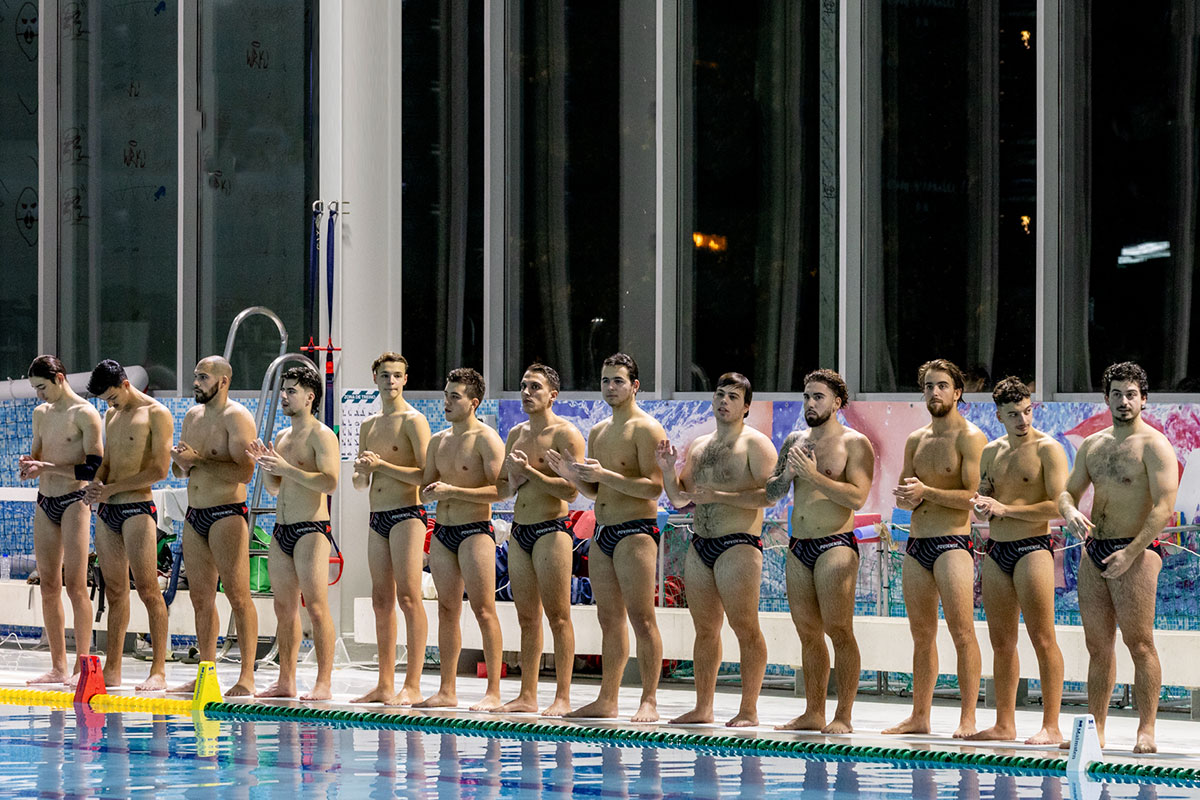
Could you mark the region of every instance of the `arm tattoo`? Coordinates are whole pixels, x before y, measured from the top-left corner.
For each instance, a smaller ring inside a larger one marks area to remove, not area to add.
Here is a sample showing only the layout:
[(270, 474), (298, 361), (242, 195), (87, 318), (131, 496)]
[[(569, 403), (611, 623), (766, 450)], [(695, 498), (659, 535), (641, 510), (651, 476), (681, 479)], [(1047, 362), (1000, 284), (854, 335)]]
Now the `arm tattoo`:
[(790, 452), (798, 443), (800, 436), (797, 431), (788, 435), (781, 447), (773, 473), (768, 479), (766, 485), (766, 498), (771, 504), (775, 504), (787, 494), (792, 482), (790, 477), (785, 478), (783, 475)]

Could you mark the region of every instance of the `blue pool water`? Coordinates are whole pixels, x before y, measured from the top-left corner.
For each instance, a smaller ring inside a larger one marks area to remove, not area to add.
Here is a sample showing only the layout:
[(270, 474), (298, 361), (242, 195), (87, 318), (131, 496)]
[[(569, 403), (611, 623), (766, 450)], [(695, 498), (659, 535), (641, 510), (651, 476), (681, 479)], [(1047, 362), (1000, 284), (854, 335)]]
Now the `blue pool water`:
[(75, 711), (0, 706), (0, 797), (299, 798), (544, 798), (713, 798), (805, 797), (839, 800), (855, 798), (963, 798), (1136, 798), (1146, 800), (1199, 796), (1200, 791), (1181, 786), (1110, 783), (1080, 789), (1057, 777), (1021, 776), (969, 770), (904, 768), (877, 763), (811, 761), (797, 758), (723, 756), (676, 749), (636, 748), (319, 726), (301, 722), (195, 723), (189, 718), (126, 714), (78, 716)]

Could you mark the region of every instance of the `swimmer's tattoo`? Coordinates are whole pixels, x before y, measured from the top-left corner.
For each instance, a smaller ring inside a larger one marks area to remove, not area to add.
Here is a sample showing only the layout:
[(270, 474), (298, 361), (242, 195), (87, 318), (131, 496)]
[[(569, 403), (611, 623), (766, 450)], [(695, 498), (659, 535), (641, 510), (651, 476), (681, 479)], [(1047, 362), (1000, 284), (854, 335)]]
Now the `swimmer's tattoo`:
[(766, 485), (766, 498), (771, 504), (775, 504), (786, 495), (792, 483), (792, 479), (783, 475), (791, 450), (800, 442), (800, 432), (793, 432), (787, 436), (780, 450), (773, 473), (768, 479)]

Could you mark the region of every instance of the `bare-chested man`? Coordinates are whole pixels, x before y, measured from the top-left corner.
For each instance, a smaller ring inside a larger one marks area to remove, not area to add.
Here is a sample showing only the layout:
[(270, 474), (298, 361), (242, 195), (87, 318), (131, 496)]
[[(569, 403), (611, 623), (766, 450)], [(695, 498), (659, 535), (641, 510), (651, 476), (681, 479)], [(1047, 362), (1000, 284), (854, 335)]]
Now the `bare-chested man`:
[(694, 642), (696, 705), (692, 710), (670, 721), (674, 724), (713, 723), (713, 704), (721, 654), (721, 632), (726, 614), (740, 646), (741, 705), (737, 714), (725, 723), (729, 728), (758, 725), (757, 703), (768, 656), (758, 617), (761, 581), (763, 508), (769, 504), (765, 489), (776, 455), (769, 437), (745, 425), (753, 392), (749, 379), (737, 372), (726, 373), (719, 377), (712, 401), (717, 431), (697, 437), (687, 451), (682, 470), (676, 475), (677, 450), (668, 440), (659, 441), (656, 454), (668, 498), (678, 509), (693, 504), (694, 531), (683, 569), (686, 598), (696, 634)]
[[(249, 586), (249, 539), (246, 485), (253, 477), (254, 461), (246, 451), (255, 438), (255, 421), (245, 407), (227, 397), (233, 372), (228, 362), (218, 355), (201, 359), (194, 371), (193, 391), (197, 403), (184, 417), (179, 443), (171, 451), (174, 475), (188, 478), (188, 507), (184, 529), (183, 555), (187, 570), (201, 660), (215, 661), (219, 622), (215, 601), (218, 579), (231, 606), (236, 625), (241, 653), (241, 668), (238, 683), (223, 693), (227, 696), (247, 696), (254, 692), (254, 665), (257, 647), (258, 621)], [(194, 681), (177, 688), (181, 692), (193, 691)]]
[(169, 641), (167, 608), (158, 584), (157, 555), (157, 510), (152, 500), (151, 485), (167, 477), (174, 432), (173, 416), (165, 406), (129, 384), (124, 368), (117, 361), (103, 360), (93, 369), (87, 391), (109, 404), (105, 417), (106, 453), (93, 482), (86, 487), (86, 503), (98, 505), (95, 544), (108, 602), (107, 631), (108, 650), (103, 670), (106, 686), (120, 686), (123, 649), (130, 614), (130, 595), (128, 577), (132, 569), (135, 586), (148, 615), (152, 650), (152, 664), (149, 678), (135, 687), (142, 691), (165, 690), (165, 662)]
[[(1173, 511), (1178, 485), (1178, 464), (1167, 437), (1140, 418), (1149, 394), (1145, 370), (1129, 361), (1106, 368), (1102, 382), (1113, 425), (1088, 437), (1081, 445), (1058, 506), (1070, 532), (1084, 540), (1088, 557), (1081, 560), (1078, 578), (1079, 605), (1089, 656), (1088, 694), (1090, 712), (1095, 719), (1100, 741), (1104, 745), (1104, 727), (1115, 681), (1115, 636), (1118, 625), (1135, 667), (1134, 694), (1140, 716), (1134, 753), (1156, 752), (1155, 726), (1161, 682), (1161, 670), (1153, 638), (1157, 583), (1162, 559), (1157, 539)], [(1077, 507), (1090, 483), (1095, 491), (1090, 519)]]
[(51, 653), (51, 670), (28, 682), (32, 684), (73, 682), (78, 673), (67, 666), (62, 591), (65, 582), (72, 610), (78, 656), (89, 654), (92, 632), (92, 605), (87, 584), (90, 511), (84, 499), (84, 486), (93, 479), (102, 461), (101, 420), (95, 408), (73, 391), (66, 379), (66, 369), (58, 358), (44, 354), (33, 361), (27, 375), (40, 403), (34, 410), (30, 453), (19, 458), (19, 473), (21, 481), (39, 479), (37, 505), (34, 514), (34, 543), (40, 582), (43, 622)]
[(552, 406), (561, 386), (557, 371), (537, 362), (526, 369), (520, 383), (522, 409), (530, 419), (513, 427), (506, 441), (506, 457), (496, 486), (501, 500), (516, 494), (513, 529), (509, 540), (508, 561), (510, 581), (521, 630), (521, 689), (517, 698), (496, 710), (503, 712), (538, 712), (537, 693), (539, 665), (542, 653), (542, 614), (544, 606), (553, 639), (556, 680), (555, 700), (541, 714), (558, 717), (570, 712), (570, 691), (574, 657), (574, 634), (570, 613), (572, 538), (566, 527), (568, 503), (578, 495), (573, 483), (553, 472), (546, 459), (551, 449), (574, 460), (585, 452), (583, 437), (573, 424), (554, 413)]
[[(862, 506), (870, 492), (874, 473), (875, 452), (867, 437), (844, 426), (836, 415), (849, 401), (845, 381), (836, 371), (821, 369), (808, 374), (804, 380), (804, 414), (807, 430), (793, 432), (785, 439), (774, 472), (767, 484), (767, 500), (773, 503), (785, 496), (790, 485), (794, 487), (789, 548), (793, 558), (786, 558), (786, 584), (790, 611), (801, 641), (806, 711), (779, 729), (852, 733), (852, 711), (860, 675), (860, 653), (853, 629), (855, 593), (860, 557), (854, 530), (854, 512)], [(837, 705), (833, 720), (826, 725), (826, 703), (830, 664), (825, 635), (833, 644), (837, 683)]]
[(982, 567), (982, 594), (993, 652), (997, 710), (995, 725), (968, 738), (983, 740), (1010, 740), (1016, 737), (1015, 708), (1019, 671), (1017, 644), (1019, 619), (1022, 615), (1039, 663), (1043, 710), (1042, 727), (1026, 744), (1059, 744), (1062, 740), (1059, 723), (1064, 664), (1054, 631), (1054, 563), (1048, 521), (1058, 518), (1057, 500), (1065, 486), (1068, 469), (1065, 453), (1056, 440), (1034, 428), (1030, 389), (1015, 376), (1001, 379), (992, 392), (998, 420), (1005, 426), (1006, 435), (988, 444), (982, 452), (980, 492), (972, 499), (976, 514), (990, 523), (987, 556)]
[(986, 436), (962, 416), (957, 407), (965, 384), (960, 368), (943, 358), (923, 363), (917, 375), (932, 422), (912, 433), (906, 441), (900, 485), (893, 491), (899, 507), (913, 510), (903, 572), (903, 593), (914, 643), (913, 686), (913, 712), (909, 718), (882, 733), (929, 733), (933, 693), (938, 675), (937, 633), (939, 600), (957, 652), (957, 672), (961, 696), (960, 721), (952, 736), (962, 739), (976, 733), (975, 716), (981, 673), (981, 657), (973, 622), (974, 560), (970, 529), (970, 508), (979, 483), (979, 463)]
[(439, 623), (440, 685), (438, 692), (415, 707), (456, 706), (456, 670), (461, 648), (460, 625), (464, 587), (481, 632), (488, 684), (484, 698), (470, 709), (487, 712), (500, 706), (499, 683), (502, 653), (501, 632), (495, 609), (495, 536), (491, 521), (491, 504), (497, 500), (496, 483), (504, 457), (504, 445), (497, 432), (474, 416), (486, 390), (482, 376), (471, 368), (460, 368), (450, 371), (444, 391), (444, 414), (451, 427), (431, 437), (426, 457), (421, 500), (437, 503), (435, 531), (430, 543), (429, 566), (438, 594)]
[(604, 360), (600, 379), (603, 398), (613, 410), (612, 417), (595, 425), (588, 434), (588, 459), (574, 463), (566, 454), (551, 451), (547, 454), (553, 470), (573, 483), (586, 498), (594, 499), (597, 525), (589, 555), (589, 575), (595, 596), (602, 635), (603, 680), (598, 699), (568, 714), (572, 717), (609, 718), (618, 716), (619, 689), (629, 653), (627, 622), (634, 627), (642, 689), (641, 698), (633, 722), (652, 722), (658, 719), (656, 694), (662, 667), (662, 645), (654, 609), (659, 532), (657, 521), (658, 499), (663, 492), (661, 472), (656, 463), (657, 444), (667, 438), (661, 425), (637, 406), (638, 366), (632, 357), (620, 352)]
[[(372, 580), (372, 598), (378, 644), (379, 677), (376, 688), (352, 702), (381, 702), (391, 705), (409, 705), (422, 700), (420, 682), (426, 645), (428, 624), (422, 598), (421, 581), (428, 516), (418, 496), (423, 481), (424, 465), (431, 432), (426, 418), (405, 400), (402, 393), (408, 377), (408, 361), (398, 353), (384, 352), (372, 363), (372, 374), (379, 393), (382, 412), (367, 419), (360, 428), (359, 449), (352, 478), (355, 489), (370, 489), (368, 557)], [(396, 620), (397, 602), (405, 620), (407, 665), (404, 684), (399, 693), (395, 692)]]
[(278, 433), (273, 445), (254, 440), (247, 451), (266, 475), (264, 487), (278, 497), (276, 520), (268, 555), (268, 567), (274, 601), (280, 669), (278, 680), (256, 695), (262, 697), (293, 697), (297, 695), (296, 666), (301, 636), (300, 606), (302, 597), (312, 625), (318, 672), (313, 688), (299, 698), (303, 700), (330, 700), (335, 637), (334, 625), (328, 602), (329, 559), (332, 542), (328, 498), (338, 484), (339, 448), (336, 434), (313, 414), (322, 401), (323, 381), (314, 369), (304, 364), (286, 369), (281, 378), (280, 408), (292, 424)]

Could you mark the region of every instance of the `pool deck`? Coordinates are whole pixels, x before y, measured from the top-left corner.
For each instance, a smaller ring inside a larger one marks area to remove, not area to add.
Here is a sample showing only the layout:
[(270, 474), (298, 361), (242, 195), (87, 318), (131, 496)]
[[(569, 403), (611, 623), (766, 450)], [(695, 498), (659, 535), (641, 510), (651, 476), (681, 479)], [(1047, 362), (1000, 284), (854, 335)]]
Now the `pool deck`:
[[(968, 743), (949, 737), (958, 720), (957, 702), (936, 699), (932, 717), (933, 735), (883, 736), (880, 731), (906, 717), (910, 709), (906, 699), (860, 694), (854, 709), (854, 734), (829, 736), (813, 733), (778, 732), (773, 729), (801, 713), (805, 702), (788, 691), (765, 689), (759, 701), (760, 726), (731, 730), (719, 724), (679, 726), (669, 725), (665, 721), (691, 709), (695, 697), (689, 685), (669, 683), (659, 688), (658, 698), (660, 723), (634, 725), (627, 720), (636, 708), (640, 692), (636, 686), (622, 686), (620, 697), (621, 720), (546, 720), (542, 721), (618, 730), (656, 730), (726, 736), (732, 734), (764, 738), (798, 738), (805, 741), (849, 744), (858, 746), (942, 750), (1038, 757), (1065, 758), (1065, 751), (1011, 742)], [(1108, 721), (1108, 746), (1104, 751), (1105, 761), (1200, 768), (1200, 724), (1174, 712), (1160, 714), (1157, 725), (1159, 754), (1132, 756), (1137, 719), (1131, 710), (1113, 710)], [(370, 690), (376, 684), (374, 667), (366, 665), (338, 667), (334, 674), (334, 700), (323, 703), (303, 703), (293, 700), (257, 701), (278, 704), (388, 711), (382, 704), (351, 704), (349, 700)], [(47, 651), (4, 651), (0, 651), (0, 687), (23, 687), (26, 680), (44, 672), (50, 665)], [(485, 681), (476, 677), (458, 676), (459, 707), (419, 713), (530, 722), (540, 720), (535, 714), (494, 715), (469, 711), (468, 706), (483, 696)], [(134, 687), (148, 673), (148, 663), (125, 656), (123, 686), (112, 694), (135, 694)], [(718, 687), (715, 705), (717, 720), (727, 719), (737, 712), (739, 697), (736, 687)], [(1018, 733), (1028, 738), (1039, 729), (1041, 718), (1040, 705), (1017, 710)], [(600, 683), (596, 677), (577, 678), (571, 698), (578, 706), (595, 698)], [(195, 678), (196, 665), (169, 663), (168, 685), (176, 685)], [(1074, 716), (1086, 712), (1081, 706), (1066, 706), (1059, 724), (1068, 736)], [(223, 663), (217, 669), (223, 687), (237, 680), (237, 664)], [(539, 703), (544, 708), (553, 698), (554, 683), (544, 677), (539, 684)], [(516, 696), (520, 678), (510, 676), (502, 681), (502, 697), (507, 701)], [(302, 664), (297, 672), (302, 691), (312, 683), (316, 667)], [(439, 676), (427, 667), (421, 682), (427, 696), (436, 690)], [(256, 675), (260, 690), (274, 680), (278, 671), (264, 667)], [(980, 705), (977, 718), (981, 728), (991, 724), (995, 712)], [(828, 707), (830, 714), (836, 701), (831, 696)], [(53, 686), (29, 687), (60, 690)], [(413, 713), (397, 708), (395, 713)]]

